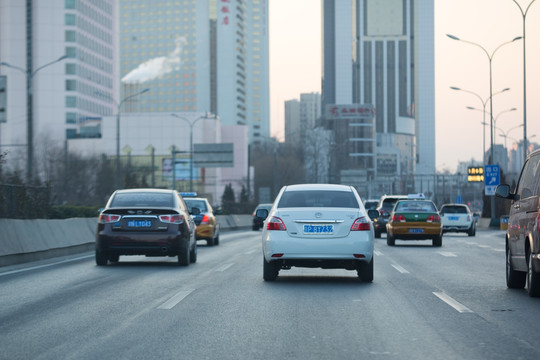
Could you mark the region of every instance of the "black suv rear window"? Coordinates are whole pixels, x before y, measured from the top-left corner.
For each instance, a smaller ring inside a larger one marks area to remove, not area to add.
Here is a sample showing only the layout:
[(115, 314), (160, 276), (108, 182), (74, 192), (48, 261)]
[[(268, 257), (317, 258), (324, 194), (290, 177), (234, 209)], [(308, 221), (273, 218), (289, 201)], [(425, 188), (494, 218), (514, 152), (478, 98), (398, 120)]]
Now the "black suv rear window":
[(173, 197), (172, 193), (162, 193), (140, 192), (137, 193), (131, 192), (129, 193), (120, 193), (116, 194), (111, 202), (110, 207), (174, 207)]
[(305, 191), (288, 191), (284, 192), (278, 204), (278, 208), (297, 207), (329, 207), (352, 208), (359, 208), (358, 202), (352, 192), (342, 191), (320, 190), (307, 190)]

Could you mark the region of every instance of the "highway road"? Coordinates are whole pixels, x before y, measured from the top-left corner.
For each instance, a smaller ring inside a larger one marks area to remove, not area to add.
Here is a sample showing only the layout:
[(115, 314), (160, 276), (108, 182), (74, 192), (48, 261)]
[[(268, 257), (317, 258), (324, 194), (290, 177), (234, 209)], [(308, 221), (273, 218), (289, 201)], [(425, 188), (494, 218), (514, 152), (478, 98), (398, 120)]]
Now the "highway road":
[(360, 283), (353, 271), (294, 268), (280, 273), (277, 282), (262, 281), (261, 232), (240, 231), (221, 234), (220, 246), (208, 247), (200, 241), (197, 264), (178, 268), (176, 258), (121, 257), (119, 264), (96, 267), (92, 252), (17, 266), (0, 268), (0, 359), (366, 359), (540, 359), (540, 299), (530, 298), (524, 290), (509, 290), (505, 284), (504, 231), (478, 230), (476, 238), (462, 234), (445, 234), (441, 248), (431, 247), (431, 241), (396, 242), (396, 247), (387, 247), (385, 237), (376, 240), (374, 283)]

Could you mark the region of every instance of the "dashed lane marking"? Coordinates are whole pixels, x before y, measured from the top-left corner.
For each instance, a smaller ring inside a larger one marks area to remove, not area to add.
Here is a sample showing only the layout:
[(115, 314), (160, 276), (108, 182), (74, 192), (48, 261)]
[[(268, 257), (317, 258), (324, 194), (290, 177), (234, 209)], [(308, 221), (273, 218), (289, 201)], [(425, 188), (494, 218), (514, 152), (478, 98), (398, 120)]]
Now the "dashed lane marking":
[(468, 308), (451, 297), (443, 292), (433, 292), (433, 294), (456, 310), (461, 313), (473, 313), (473, 311)]

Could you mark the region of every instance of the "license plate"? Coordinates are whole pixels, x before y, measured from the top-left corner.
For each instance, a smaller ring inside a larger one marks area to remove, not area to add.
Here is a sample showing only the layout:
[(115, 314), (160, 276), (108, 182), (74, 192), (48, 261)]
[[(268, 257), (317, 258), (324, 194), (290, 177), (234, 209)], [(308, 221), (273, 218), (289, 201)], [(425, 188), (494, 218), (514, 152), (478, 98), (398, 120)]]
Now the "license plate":
[(424, 229), (422, 228), (411, 228), (410, 230), (409, 228), (409, 233), (413, 233), (415, 234), (420, 233), (424, 233)]
[(306, 234), (332, 234), (334, 231), (334, 225), (309, 225), (307, 224), (303, 226), (303, 232)]
[(127, 227), (140, 228), (146, 228), (151, 227), (152, 223), (150, 220), (129, 220), (127, 225), (129, 226)]
[(449, 220), (451, 220), (455, 221), (459, 220), (459, 217), (457, 216), (449, 216)]

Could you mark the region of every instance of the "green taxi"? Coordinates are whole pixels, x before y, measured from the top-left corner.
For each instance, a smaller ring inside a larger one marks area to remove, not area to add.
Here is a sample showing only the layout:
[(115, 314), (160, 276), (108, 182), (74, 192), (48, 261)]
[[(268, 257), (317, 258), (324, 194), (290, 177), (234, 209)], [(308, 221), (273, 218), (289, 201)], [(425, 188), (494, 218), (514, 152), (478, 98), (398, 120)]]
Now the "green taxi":
[(408, 199), (406, 200), (399, 200), (394, 207), (390, 215), (390, 218), (387, 224), (387, 244), (394, 247), (396, 239), (405, 240), (427, 240), (431, 239), (433, 246), (442, 247), (442, 225), (440, 216), (436, 206), (432, 201), (424, 199)]

